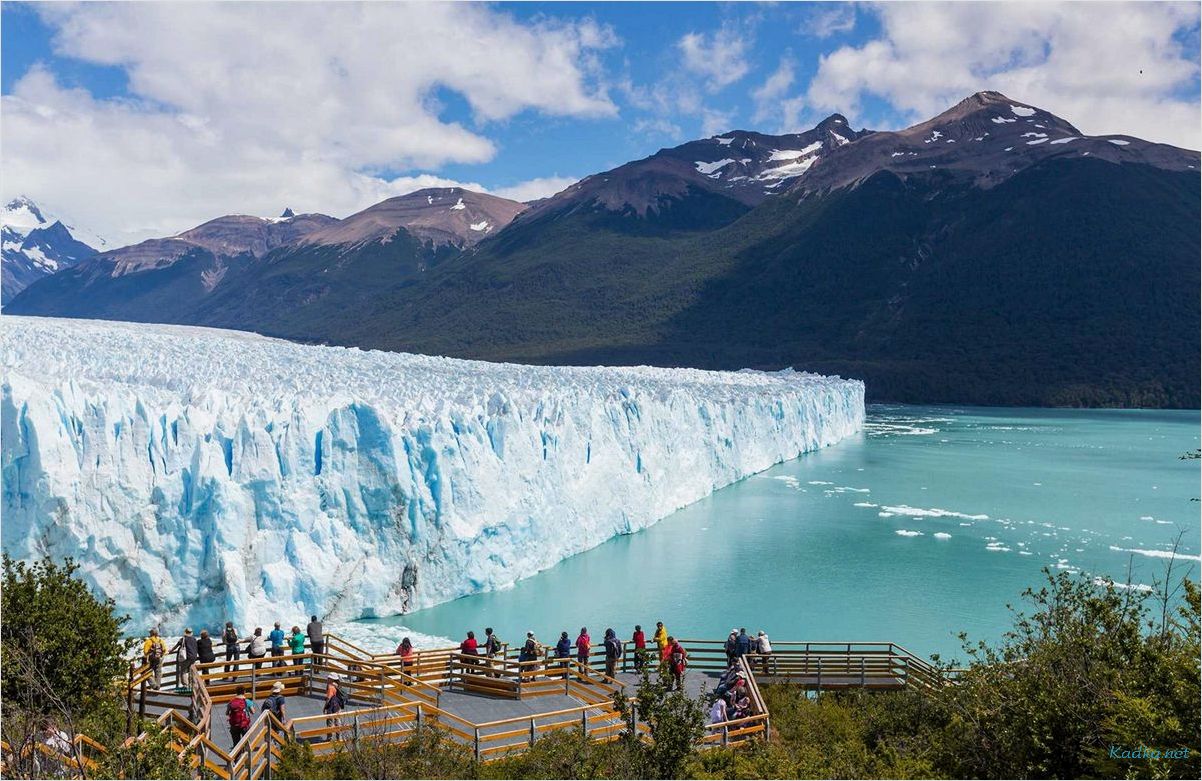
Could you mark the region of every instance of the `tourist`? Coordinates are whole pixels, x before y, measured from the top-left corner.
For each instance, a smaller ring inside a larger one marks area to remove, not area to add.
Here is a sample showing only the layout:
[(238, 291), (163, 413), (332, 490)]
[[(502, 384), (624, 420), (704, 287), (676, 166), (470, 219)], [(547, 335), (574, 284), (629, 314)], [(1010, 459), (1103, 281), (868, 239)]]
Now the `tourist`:
[(224, 669), (227, 674), (238, 666), (227, 664), (231, 661), (237, 662), (240, 658), (241, 649), (238, 644), (239, 636), (231, 621), (227, 621), (223, 632), (222, 639), (225, 649), (225, 659), (227, 663)]
[(346, 707), (347, 699), (340, 686), (340, 676), (333, 672), (328, 679), (323, 713), (331, 717), (327, 719), (327, 726), (337, 727), (340, 723), (336, 715)]
[(578, 663), (584, 666), (588, 666), (591, 649), (591, 640), (586, 627), (582, 627), (578, 636), (575, 642)]
[(741, 699), (750, 697), (750, 690), (745, 677), (740, 673), (736, 678), (735, 682), (731, 690), (733, 699), (736, 702)]
[(738, 656), (737, 648), (738, 646), (738, 630), (732, 629), (729, 634), (724, 643), (724, 649), (726, 656), (728, 665), (733, 663)]
[(291, 632), (289, 639), (290, 649), (293, 655), (300, 655), (305, 653), (305, 644), (306, 636), (301, 631), (299, 626), (293, 626)]
[(644, 668), (646, 659), (646, 640), (645, 635), (640, 625), (636, 625), (632, 637), (632, 641), (635, 651), (634, 666), (637, 673)]
[(674, 689), (684, 691), (683, 682), (684, 675), (687, 664), (687, 653), (681, 644), (673, 637), (667, 637), (668, 645), (667, 644), (668, 655), (667, 660), (674, 685), (668, 690)]
[(197, 641), (198, 661), (202, 664), (209, 664), (217, 660), (213, 648), (213, 642), (207, 630), (202, 630)]
[(604, 642), (605, 658), (605, 674), (611, 678), (615, 677), (617, 673), (617, 663), (622, 658), (623, 652), (623, 647), (621, 642), (617, 637), (616, 632), (611, 628), (607, 628), (605, 634)]
[(559, 639), (555, 647), (555, 656), (557, 660), (562, 660), (560, 663), (562, 667), (566, 668), (571, 654), (572, 644), (569, 635), (567, 631), (562, 631)]
[(656, 624), (656, 630), (653, 636), (653, 640), (656, 644), (658, 654), (662, 659), (665, 658), (665, 651), (668, 641), (668, 634), (663, 622), (661, 621)]
[(709, 724), (718, 724), (728, 720), (728, 710), (726, 698), (720, 695), (715, 700), (710, 710), (709, 719)]
[(176, 661), (176, 684), (178, 689), (190, 688), (192, 667), (199, 659), (197, 640), (191, 628), (186, 628), (183, 636), (175, 647), (177, 652)]
[(736, 640), (736, 654), (740, 658), (752, 652), (752, 643), (751, 639), (747, 633), (745, 628), (741, 628)]
[[(411, 641), (409, 637), (404, 637), (396, 650), (396, 654), (400, 657), (401, 669), (402, 673), (409, 675), (413, 675), (414, 655), (414, 649)], [(411, 681), (406, 681), (407, 685), (411, 685)]]
[[(479, 657), (479, 652), (478, 643), (475, 637), (474, 632), (469, 630), (464, 641), (461, 642), (459, 651), (462, 656), (473, 657)], [(462, 667), (461, 674), (477, 674), (479, 671), (479, 662), (471, 659), (461, 659)]]
[(522, 671), (529, 671), (531, 674), (531, 679), (535, 678), (540, 666), (537, 662), (542, 654), (542, 649), (541, 645), (537, 640), (533, 631), (528, 631), (526, 635), (526, 639), (523, 646), (519, 654), (519, 662), (524, 662), (529, 663), (522, 667)]
[(238, 685), (235, 696), (226, 704), (226, 714), (232, 746), (236, 746), (246, 733), (251, 724), (250, 715), (250, 709), (245, 694), (245, 686)]
[(759, 654), (762, 665), (763, 674), (768, 676), (769, 672), (770, 662), (772, 658), (772, 648), (767, 634), (762, 629), (758, 633), (756, 643), (756, 652)]
[(725, 695), (734, 687), (736, 682), (740, 678), (739, 666), (736, 661), (732, 661), (720, 677), (715, 690), (715, 695), (720, 697)]
[(161, 689), (162, 667), (163, 660), (167, 652), (166, 644), (160, 636), (156, 628), (150, 628), (149, 635), (143, 644), (142, 662), (150, 667), (152, 674), (153, 687), (157, 690)]
[(284, 665), (284, 661), (280, 657), (284, 656), (284, 647), (286, 639), (286, 634), (281, 628), (281, 624), (277, 621), (269, 635), (271, 654), (274, 659), (273, 667), (279, 667)]
[(265, 711), (270, 711), (282, 724), (286, 721), (285, 710), (286, 703), (284, 695), (284, 687), (283, 683), (278, 681), (273, 684), (271, 691), (271, 695), (264, 700), (262, 706)]
[(306, 630), (313, 656), (314, 663), (318, 663), (321, 661), (319, 657), (324, 653), (324, 644), (323, 625), (316, 615), (312, 615)]
[[(485, 655), (488, 659), (487, 664), (490, 668), (494, 667), (494, 659), (497, 655), (502, 654), (502, 643), (496, 635), (491, 627), (486, 627), (486, 638), (484, 647)], [(500, 671), (491, 673), (495, 677), (500, 677)], [(503, 659), (501, 667), (504, 666)]]
[(732, 715), (732, 719), (739, 719), (746, 718), (752, 715), (751, 701), (749, 697), (738, 698), (737, 695), (734, 700), (734, 711)]
[[(256, 627), (252, 636), (248, 639), (246, 647), (247, 657), (254, 660), (260, 660), (266, 657), (267, 653), (267, 648), (263, 636), (261, 627)], [(254, 666), (254, 670), (258, 670), (261, 666), (261, 662), (255, 661)]]

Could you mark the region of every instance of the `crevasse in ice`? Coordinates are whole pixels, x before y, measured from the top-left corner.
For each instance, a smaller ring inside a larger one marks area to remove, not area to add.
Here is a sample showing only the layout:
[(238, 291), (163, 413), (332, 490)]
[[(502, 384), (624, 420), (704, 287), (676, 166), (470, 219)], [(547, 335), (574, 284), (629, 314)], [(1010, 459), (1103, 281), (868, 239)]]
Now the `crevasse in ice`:
[(113, 599), (137, 622), (209, 623), (315, 613), (342, 619), (401, 613), (471, 593), (506, 586), (617, 535), (638, 530), (729, 483), (859, 431), (864, 420), (863, 383), (802, 373), (710, 372), (690, 369), (535, 367), (297, 344), (236, 332), (186, 327), (3, 316), (0, 323), (4, 379), (0, 414), (3, 479), (3, 550), (18, 558), (74, 556), (88, 581)]

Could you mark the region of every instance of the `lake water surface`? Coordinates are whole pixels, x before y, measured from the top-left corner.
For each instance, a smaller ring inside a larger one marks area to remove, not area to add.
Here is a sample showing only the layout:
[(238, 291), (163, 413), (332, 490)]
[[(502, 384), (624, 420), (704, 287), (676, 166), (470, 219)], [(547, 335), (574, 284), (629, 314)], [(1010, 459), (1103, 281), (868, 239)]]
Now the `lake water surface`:
[(872, 406), (865, 433), (736, 483), (636, 534), (618, 538), (503, 591), (472, 596), (401, 617), (354, 623), (348, 630), (371, 645), (394, 644), (402, 633), (460, 638), (467, 629), (497, 628), (502, 638), (515, 644), (532, 628), (544, 643), (587, 624), (596, 639), (611, 625), (627, 638), (635, 622), (646, 628), (663, 619), (671, 632), (687, 637), (723, 637), (733, 626), (766, 631), (777, 640), (852, 641), (891, 640), (919, 653), (962, 657), (955, 633), (966, 630), (973, 639), (996, 640), (1009, 624), (1008, 602), (1018, 604), (1023, 588), (1041, 583), (1043, 566), (1144, 585), (1163, 575), (1173, 541), (1183, 532), (1178, 571), (1199, 566), (1199, 461), (1180, 461), (1178, 456), (1199, 446), (1199, 412)]

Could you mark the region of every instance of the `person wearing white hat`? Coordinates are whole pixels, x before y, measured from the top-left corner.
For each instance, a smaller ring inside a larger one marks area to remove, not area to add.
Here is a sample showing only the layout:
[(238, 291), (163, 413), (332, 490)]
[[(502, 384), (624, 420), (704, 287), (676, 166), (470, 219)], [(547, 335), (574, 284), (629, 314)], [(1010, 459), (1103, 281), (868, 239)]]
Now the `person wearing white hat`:
[(282, 682), (277, 682), (272, 685), (271, 695), (264, 700), (262, 706), (264, 710), (272, 712), (278, 720), (282, 723), (286, 722), (285, 707), (284, 686)]
[(335, 715), (345, 709), (347, 703), (347, 699), (340, 686), (340, 675), (336, 673), (331, 673), (328, 678), (325, 703), (322, 712), (332, 717), (327, 720), (327, 726), (338, 726), (340, 722)]

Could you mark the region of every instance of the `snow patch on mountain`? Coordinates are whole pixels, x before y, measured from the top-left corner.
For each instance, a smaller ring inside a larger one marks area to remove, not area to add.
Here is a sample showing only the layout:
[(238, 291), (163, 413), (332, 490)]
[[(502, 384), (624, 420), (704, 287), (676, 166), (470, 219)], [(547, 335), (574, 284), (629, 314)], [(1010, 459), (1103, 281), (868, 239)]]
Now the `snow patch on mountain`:
[(724, 159), (712, 162), (698, 161), (694, 163), (697, 171), (705, 175), (709, 175), (730, 164), (736, 162), (734, 159), (724, 158)]
[(864, 418), (863, 383), (802, 373), (712, 372), (685, 369), (521, 366), (288, 343), (245, 333), (187, 327), (6, 316), (0, 342), (4, 381), (0, 401), (0, 463), (3, 469), (3, 551), (22, 559), (74, 556), (85, 579), (136, 620), (198, 623), (317, 613), (334, 620), (401, 613), (476, 592), (502, 588), (619, 534), (632, 533), (732, 482), (861, 430)]

